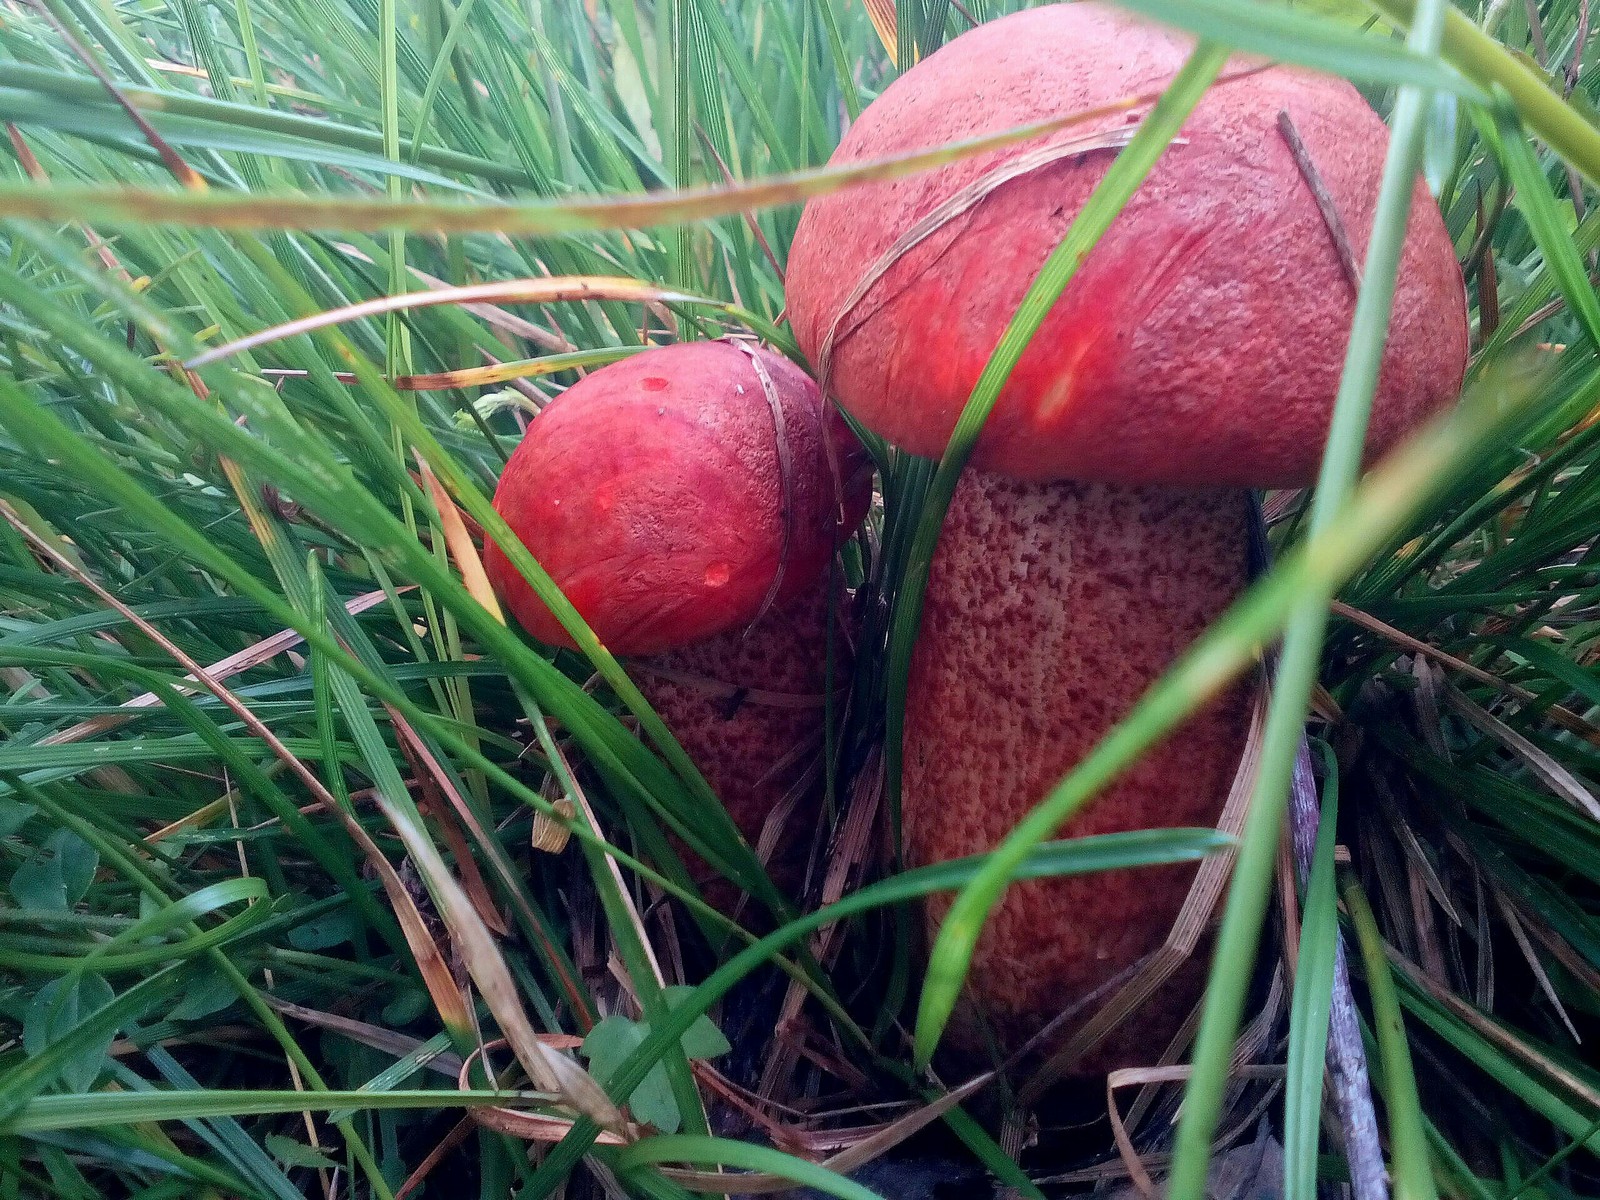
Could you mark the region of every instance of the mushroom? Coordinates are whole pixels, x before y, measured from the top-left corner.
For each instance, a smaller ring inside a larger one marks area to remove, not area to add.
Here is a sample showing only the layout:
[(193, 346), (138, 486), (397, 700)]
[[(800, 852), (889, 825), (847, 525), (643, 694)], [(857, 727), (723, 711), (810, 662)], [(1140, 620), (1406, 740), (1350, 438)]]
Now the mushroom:
[[(1328, 428), (1354, 305), (1353, 261), (1369, 235), (1387, 143), (1387, 127), (1347, 82), (1286, 68), (1232, 63), (1056, 302), (998, 398), (951, 504), (931, 571), (905, 699), (902, 796), (904, 853), (913, 866), (989, 850), (1076, 764), (1246, 584), (1250, 489), (1312, 483)], [(786, 296), (796, 337), (840, 402), (868, 428), (915, 455), (941, 455), (978, 377), (1027, 288), (1104, 173), (1126, 117), (1100, 116), (1063, 132), (903, 179), (811, 200), (791, 247)], [(1191, 40), (1094, 2), (1026, 10), (967, 32), (896, 80), (847, 132), (834, 163), (905, 153), (1160, 91), (1189, 55)], [(989, 918), (949, 1040), (960, 1050), (1016, 1050), (1056, 1014), (1093, 997), (1163, 944), (1195, 874), (1189, 866), (1014, 884)], [(1459, 393), (1469, 343), (1463, 282), (1442, 217), (1418, 180), (1366, 450), (1370, 459)], [(1216, 822), (1239, 764), (1248, 729), (1245, 691), (1236, 688), (1202, 710), (1060, 830), (1061, 836)], [(1190, 1010), (1203, 976), (1192, 965), (1075, 1066), (1083, 1074), (1155, 1060)], [(1084, 150), (1084, 134), (1103, 134), (1104, 149)], [(935, 928), (948, 904), (932, 903), (926, 919)], [(1320, 209), (1313, 186), (1325, 187), (1332, 212)]]
[[(535, 418), (502, 473), (493, 505), (612, 653), (629, 657), (641, 691), (701, 771), (747, 842), (757, 845), (770, 818), (777, 814), (769, 870), (780, 890), (799, 887), (817, 818), (814, 764), (822, 744), (828, 611), (838, 599), (826, 570), (837, 546), (863, 518), (870, 489), (870, 459), (809, 378), (786, 358), (738, 343), (718, 340), (648, 349), (592, 373), (554, 400)], [(497, 545), (489, 545), (485, 565), (491, 584), (526, 631), (548, 644), (572, 647), (571, 639)], [(732, 913), (738, 892), (691, 853), (685, 860), (711, 902)], [(838, 637), (835, 661), (839, 675), (849, 668), (847, 638)]]

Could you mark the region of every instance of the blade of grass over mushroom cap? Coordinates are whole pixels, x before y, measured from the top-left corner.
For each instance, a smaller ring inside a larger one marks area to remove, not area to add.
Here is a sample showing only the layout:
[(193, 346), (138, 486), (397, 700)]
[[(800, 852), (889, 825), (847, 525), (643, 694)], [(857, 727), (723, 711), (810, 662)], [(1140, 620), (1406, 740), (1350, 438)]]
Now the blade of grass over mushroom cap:
[[(559, 234), (672, 225), (793, 203), (858, 183), (898, 178), (1006, 145), (1029, 140), (1105, 115), (1092, 110), (923, 151), (845, 166), (799, 171), (746, 184), (647, 195), (519, 204), (478, 202), (470, 204), (229, 193), (213, 190), (203, 193), (109, 187), (0, 185), (0, 216), (104, 224), (163, 222), (236, 229), (414, 230), (441, 233), (492, 232), (506, 235)], [(1421, 58), (1403, 60), (1406, 69), (1372, 75), (1373, 83), (1424, 79), (1438, 88), (1476, 98), (1478, 90), (1459, 75)]]
[[(1123, 148), (1038, 273), (989, 358), (958, 421), (924, 500), (898, 589), (888, 648), (885, 754), (891, 815), (899, 821), (902, 766), (902, 730), (912, 649), (921, 620), (923, 601), (942, 524), (960, 475), (1003, 388), (1031, 340), (1086, 257), (1141, 184), (1226, 61), (1227, 49), (1201, 42)], [(916, 1065), (927, 1065), (954, 1005), (970, 959), (971, 945), (952, 962), (947, 939), (957, 923), (960, 900), (947, 918), (933, 952), (919, 1007), (915, 1035)]]
[[(1205, 1189), (1213, 1135), (1220, 1113), (1227, 1074), (1267, 906), (1290, 781), (1318, 668), (1333, 588), (1309, 588), (1296, 597), (1287, 619), (1256, 784), (1218, 935), (1175, 1146), (1170, 1187), (1173, 1200), (1199, 1200)], [(1429, 93), (1404, 87), (1398, 97), (1344, 364), (1308, 524), (1311, 539), (1330, 532), (1346, 519), (1347, 503), (1360, 472), (1368, 424), (1390, 322), (1396, 280), (1422, 149)], [(1436, 54), (1444, 26), (1445, 0), (1427, 0), (1407, 41), (1420, 54)]]

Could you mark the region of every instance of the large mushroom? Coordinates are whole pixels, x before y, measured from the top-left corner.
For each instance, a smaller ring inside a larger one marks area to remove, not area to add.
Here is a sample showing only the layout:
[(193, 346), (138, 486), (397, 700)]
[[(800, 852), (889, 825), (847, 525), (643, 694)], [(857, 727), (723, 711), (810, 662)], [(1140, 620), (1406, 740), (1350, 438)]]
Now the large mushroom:
[[(781, 890), (799, 887), (817, 816), (816, 766), (823, 740), (830, 588), (827, 564), (865, 512), (870, 488), (870, 459), (808, 377), (785, 358), (738, 343), (717, 340), (653, 348), (596, 371), (551, 402), (533, 422), (502, 473), (493, 504), (610, 651), (626, 657), (642, 691), (716, 793), (747, 842), (757, 847), (771, 819), (769, 871)], [(485, 562), (490, 581), (523, 627), (543, 642), (571, 647), (572, 641), (497, 545), (489, 545)], [(731, 912), (738, 893), (691, 855), (691, 872), (717, 906)], [(837, 675), (850, 666), (848, 638), (835, 638)]]
[[(1347, 82), (1282, 67), (1248, 72), (1232, 63), (1057, 301), (1000, 396), (955, 495), (935, 557), (911, 668), (904, 725), (903, 829), (906, 858), (916, 865), (991, 849), (1088, 751), (1246, 583), (1249, 488), (1309, 485), (1325, 442), (1356, 294), (1337, 242), (1346, 235), (1358, 259), (1368, 239), (1387, 142), (1386, 126)], [(1104, 173), (1115, 149), (1076, 150), (1086, 133), (1115, 133), (1126, 118), (1104, 116), (1051, 137), (808, 203), (791, 249), (787, 297), (795, 333), (836, 396), (865, 425), (913, 454), (940, 455), (981, 371), (1027, 288)], [(1160, 91), (1188, 56), (1191, 40), (1094, 2), (1023, 11), (966, 33), (898, 79), (852, 126), (834, 163), (905, 153)], [(1195, 872), (1173, 867), (1013, 885), (981, 938), (951, 1038), (958, 1047), (1015, 1049), (1052, 1017), (1111, 983), (1163, 943)], [(1418, 180), (1366, 451), (1373, 457), (1459, 392), (1468, 346), (1464, 285), (1440, 213)], [(1236, 689), (1206, 708), (1122, 777), (1061, 831), (1063, 836), (1217, 821), (1248, 733), (1245, 695)], [(1190, 970), (1076, 1066), (1082, 1073), (1153, 1061), (1177, 1030), (1202, 976)], [(1325, 186), (1335, 212), (1319, 210), (1312, 182)]]

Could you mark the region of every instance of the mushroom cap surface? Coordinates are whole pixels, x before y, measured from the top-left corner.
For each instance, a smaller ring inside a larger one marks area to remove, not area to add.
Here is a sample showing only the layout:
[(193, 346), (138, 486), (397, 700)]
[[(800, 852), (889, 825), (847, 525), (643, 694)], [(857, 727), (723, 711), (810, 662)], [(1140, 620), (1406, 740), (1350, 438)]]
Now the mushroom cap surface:
[[(1321, 457), (1346, 348), (1355, 295), (1333, 237), (1278, 122), (1286, 112), (1327, 189), (1358, 264), (1365, 256), (1388, 140), (1387, 128), (1349, 83), (1275, 66), (1214, 85), (1060, 297), (1010, 377), (978, 443), (972, 465), (1020, 478), (1187, 485), (1298, 486), (1311, 482)], [(792, 245), (787, 282), (788, 312), (799, 341), (833, 394), (873, 432), (918, 455), (939, 456), (990, 354), (1030, 284), (1117, 153), (1104, 135), (1127, 132), (1135, 118), (1119, 112), (914, 176), (843, 190), (808, 202)], [(1193, 39), (1094, 2), (1025, 10), (966, 32), (895, 81), (849, 130), (831, 161), (838, 164), (925, 149), (1160, 91), (1188, 57)], [(1415, 187), (1392, 319), (1366, 447), (1369, 460), (1458, 394), (1469, 348), (1463, 280), (1441, 214), (1419, 178)], [(995, 183), (993, 171), (1043, 147), (1083, 147), (1086, 134), (1100, 142)], [(917, 229), (942, 204), (960, 206), (988, 190), (951, 219)], [(1253, 65), (1234, 59), (1223, 79)]]
[[(777, 578), (772, 604), (780, 606), (813, 584), (841, 540), (862, 520), (870, 493), (870, 459), (810, 378), (780, 355), (719, 340), (650, 349), (597, 370), (554, 399), (534, 420), (504, 469), (493, 501), (497, 510), (613, 654), (644, 655), (675, 649), (748, 624), (760, 615)], [(498, 546), (490, 542), (484, 563), (491, 583), (524, 628), (541, 641), (571, 647), (574, 643)]]

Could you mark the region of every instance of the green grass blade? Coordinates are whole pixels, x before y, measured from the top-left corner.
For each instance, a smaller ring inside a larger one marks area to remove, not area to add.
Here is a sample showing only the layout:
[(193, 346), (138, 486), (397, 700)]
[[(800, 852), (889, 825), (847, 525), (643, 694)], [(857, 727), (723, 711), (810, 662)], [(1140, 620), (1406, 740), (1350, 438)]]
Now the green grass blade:
[(1375, 917), (1358, 882), (1347, 873), (1341, 889), (1362, 956), (1373, 1009), (1388, 1120), (1392, 1184), (1398, 1200), (1435, 1200), (1437, 1193), (1432, 1172), (1416, 1080), (1411, 1061), (1401, 1009)]
[[(1318, 666), (1332, 591), (1307, 590), (1297, 597), (1287, 617), (1284, 643), (1267, 720), (1256, 781), (1218, 937), (1175, 1146), (1171, 1182), (1173, 1200), (1198, 1200), (1204, 1193), (1213, 1136), (1219, 1116), (1227, 1072), (1252, 970), (1269, 893), (1291, 775)], [(1417, 88), (1403, 88), (1398, 99), (1343, 370), (1313, 502), (1308, 534), (1314, 539), (1337, 526), (1360, 471), (1370, 412), (1380, 370), (1392, 307), (1396, 274), (1404, 242), (1430, 96)], [(1420, 54), (1436, 54), (1444, 23), (1444, 0), (1428, 0), (1407, 42)]]
[[(788, 1179), (797, 1185), (844, 1200), (883, 1200), (878, 1194), (863, 1186), (833, 1173), (821, 1166), (768, 1147), (708, 1136), (672, 1135), (647, 1138), (617, 1153), (612, 1159), (618, 1172), (625, 1177), (643, 1165), (667, 1162), (692, 1162), (758, 1171)], [(729, 1178), (729, 1191), (737, 1187), (736, 1178)]]

